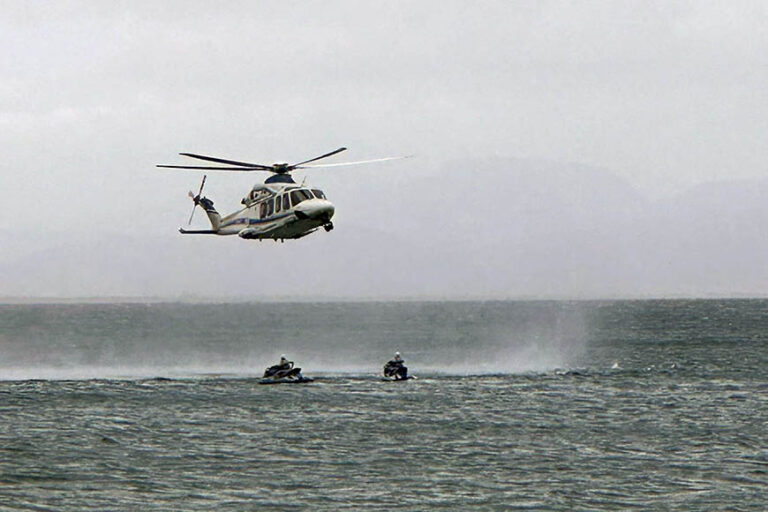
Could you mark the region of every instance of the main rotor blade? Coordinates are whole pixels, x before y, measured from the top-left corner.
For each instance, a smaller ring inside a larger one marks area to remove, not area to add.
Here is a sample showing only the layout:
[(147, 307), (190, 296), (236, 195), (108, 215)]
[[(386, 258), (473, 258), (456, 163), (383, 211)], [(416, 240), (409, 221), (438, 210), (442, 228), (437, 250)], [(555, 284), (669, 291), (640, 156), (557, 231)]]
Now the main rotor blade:
[(291, 168), (295, 168), (299, 166), (304, 164), (322, 159), (336, 154), (346, 150), (346, 147), (342, 147), (326, 154), (316, 157), (312, 159), (308, 160), (289, 166)]
[(268, 165), (250, 163), (224, 159), (202, 155), (193, 154), (189, 153), (180, 153), (180, 155), (186, 156), (197, 159), (240, 166), (258, 168), (271, 169), (271, 166), (266, 166)]
[(203, 170), (226, 171), (243, 171), (247, 172), (252, 171), (270, 171), (273, 169), (270, 167), (261, 166), (255, 167), (230, 167), (196, 166), (189, 166), (167, 165), (156, 165), (156, 167), (165, 168), (182, 169)]
[(328, 164), (320, 164), (304, 166), (299, 168), (312, 168), (333, 167), (353, 165), (371, 163), (385, 161), (403, 159), (410, 158), (414, 155), (409, 155), (407, 156), (391, 157), (376, 159), (359, 161), (338, 163)]

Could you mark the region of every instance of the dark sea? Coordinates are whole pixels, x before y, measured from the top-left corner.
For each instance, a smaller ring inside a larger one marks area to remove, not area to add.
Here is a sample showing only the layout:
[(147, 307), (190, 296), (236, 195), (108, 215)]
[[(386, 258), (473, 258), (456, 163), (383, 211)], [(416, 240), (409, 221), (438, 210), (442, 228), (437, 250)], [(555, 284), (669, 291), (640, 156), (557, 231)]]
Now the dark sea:
[[(662, 300), (602, 302), (431, 302), (0, 305), (0, 510), (48, 511), (467, 510), (601, 510), (768, 511), (768, 300)], [(282, 353), (295, 362), (314, 383), (264, 386), (258, 383), (265, 367), (276, 363)], [(399, 350), (416, 380), (382, 382), (381, 366)]]

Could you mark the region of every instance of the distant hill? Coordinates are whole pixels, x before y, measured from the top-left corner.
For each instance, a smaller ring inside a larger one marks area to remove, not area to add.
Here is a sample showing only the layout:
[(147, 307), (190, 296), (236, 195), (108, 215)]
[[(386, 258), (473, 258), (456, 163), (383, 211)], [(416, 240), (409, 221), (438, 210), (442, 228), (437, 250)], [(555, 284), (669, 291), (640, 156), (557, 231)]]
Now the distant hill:
[(716, 183), (698, 186), (670, 200), (651, 202), (624, 180), (603, 169), (549, 162), (488, 158), (453, 162), (392, 185), (378, 176), (378, 191), (350, 186), (336, 194), (326, 190), (337, 205), (336, 230), (285, 243), (243, 241), (235, 237), (183, 237), (168, 226), (167, 234), (142, 236), (74, 232), (61, 226), (46, 226), (45, 231), (4, 234), (16, 241), (0, 255), (0, 296), (157, 296), (173, 298), (217, 297), (300, 298), (322, 297), (505, 298), (599, 298), (604, 297), (765, 295), (768, 288), (768, 267), (763, 260), (768, 251), (768, 208), (765, 204), (768, 180)]

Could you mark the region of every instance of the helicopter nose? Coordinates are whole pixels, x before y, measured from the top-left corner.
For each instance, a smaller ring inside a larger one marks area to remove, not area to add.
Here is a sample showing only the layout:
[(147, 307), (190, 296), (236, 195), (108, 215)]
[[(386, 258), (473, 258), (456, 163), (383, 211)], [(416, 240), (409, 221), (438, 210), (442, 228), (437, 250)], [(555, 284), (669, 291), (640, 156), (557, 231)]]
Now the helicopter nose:
[(324, 218), (328, 220), (332, 217), (335, 211), (333, 204), (326, 200), (316, 199), (315, 200), (305, 201), (296, 207), (296, 215), (300, 218), (312, 218), (310, 219)]

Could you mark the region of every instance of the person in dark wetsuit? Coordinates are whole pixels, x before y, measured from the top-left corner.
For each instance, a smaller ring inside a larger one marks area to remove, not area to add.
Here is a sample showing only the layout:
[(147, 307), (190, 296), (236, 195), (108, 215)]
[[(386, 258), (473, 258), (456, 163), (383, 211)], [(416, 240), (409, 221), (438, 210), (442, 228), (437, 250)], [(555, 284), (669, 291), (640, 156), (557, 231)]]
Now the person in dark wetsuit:
[(276, 366), (278, 370), (288, 370), (293, 368), (294, 366), (294, 362), (292, 361), (288, 361), (285, 355), (281, 355), (280, 362), (278, 365), (274, 365)]
[(286, 372), (294, 368), (294, 361), (288, 361), (285, 355), (281, 355), (280, 363), (272, 366), (267, 369), (264, 376), (269, 377), (273, 376), (281, 372)]
[(395, 352), (395, 356), (392, 360), (388, 361), (384, 367), (384, 375), (388, 377), (393, 377), (398, 380), (402, 380), (407, 378), (407, 367), (404, 366), (404, 361), (399, 352)]

